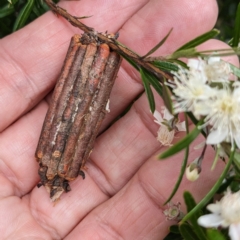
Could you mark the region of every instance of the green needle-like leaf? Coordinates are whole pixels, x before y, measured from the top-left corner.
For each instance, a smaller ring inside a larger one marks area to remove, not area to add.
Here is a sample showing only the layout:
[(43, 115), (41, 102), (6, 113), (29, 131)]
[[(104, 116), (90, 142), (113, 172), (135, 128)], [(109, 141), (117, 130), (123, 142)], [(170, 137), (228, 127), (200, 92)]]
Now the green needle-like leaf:
[[(198, 225), (197, 220), (200, 216), (200, 210), (196, 212), (195, 213), (190, 219), (190, 221), (192, 225), (194, 230), (198, 237), (202, 240), (206, 239), (206, 235), (203, 228)], [(190, 212), (196, 205), (196, 203), (194, 199), (190, 193), (185, 191), (184, 196), (185, 203), (187, 207), (187, 211)]]
[(7, 4), (1, 8), (0, 9), (0, 18), (6, 17), (7, 16), (13, 13), (14, 11), (14, 6), (12, 5)]
[(169, 89), (165, 84), (165, 80), (164, 83), (162, 86), (162, 98), (167, 109), (168, 109), (169, 113), (173, 114), (171, 115), (175, 114), (173, 112), (173, 106), (171, 97), (171, 93)]
[(186, 49), (193, 48), (206, 41), (212, 38), (213, 38), (219, 34), (219, 30), (215, 29), (212, 30), (201, 35), (196, 38), (185, 44), (175, 51), (175, 52)]
[(179, 69), (177, 65), (170, 62), (163, 61), (157, 60), (153, 61), (152, 64), (158, 68), (163, 71), (169, 71), (167, 72), (174, 71), (178, 71), (178, 69)]
[(141, 67), (140, 69), (140, 72), (142, 80), (145, 90), (148, 100), (150, 107), (151, 112), (154, 113), (155, 109), (155, 102), (153, 94), (148, 80), (145, 74), (144, 75), (144, 71)]
[(10, 4), (11, 5), (15, 5), (19, 0), (7, 0)]
[(145, 58), (155, 52), (158, 48), (162, 46), (167, 39), (170, 34), (171, 33), (173, 29), (170, 29), (170, 30), (166, 36), (154, 47), (146, 54), (140, 58), (143, 58), (141, 59)]
[(13, 29), (13, 31), (15, 31), (23, 27), (28, 19), (30, 15), (30, 13), (31, 13), (34, 6), (34, 0), (28, 0), (28, 1), (20, 12), (15, 22)]
[(151, 73), (147, 70), (143, 68), (141, 68), (142, 72), (142, 76), (143, 74), (149, 83), (150, 83), (160, 96), (164, 95), (163, 94), (162, 91), (162, 87), (160, 83), (159, 84), (159, 79), (153, 74)]
[[(189, 147), (187, 145), (185, 152), (184, 160), (183, 160), (179, 176), (177, 181), (172, 192), (169, 197), (164, 204), (164, 205), (169, 202), (170, 202), (173, 197), (177, 191), (179, 187), (181, 182), (184, 175), (188, 160), (189, 151)], [(186, 113), (185, 116), (186, 128), (187, 134), (189, 130), (188, 125), (188, 120), (186, 116)]]
[(33, 11), (37, 17), (41, 16), (42, 14), (39, 8), (35, 5), (33, 8)]
[(164, 204), (164, 205), (171, 201), (177, 191), (179, 187), (181, 182), (184, 175), (187, 164), (189, 151), (189, 147), (187, 147), (185, 153), (184, 160), (183, 160), (179, 176), (177, 181), (172, 192), (169, 197)]
[(172, 233), (171, 232), (162, 240), (183, 240), (182, 236), (181, 236), (179, 232), (178, 234)]
[(214, 52), (211, 50), (197, 51), (196, 48), (191, 48), (178, 51), (177, 51), (172, 54), (165, 57), (168, 61), (172, 61), (179, 58), (184, 57), (184, 58), (203, 57), (209, 57), (209, 56), (213, 57), (217, 56), (219, 57), (235, 55), (239, 55), (240, 53), (240, 48), (234, 47), (235, 48), (221, 49), (214, 49)]
[(240, 4), (238, 4), (238, 6), (236, 14), (234, 29), (232, 44), (232, 47), (238, 47), (239, 40), (240, 34)]
[(197, 48), (187, 48), (189, 49), (184, 49), (177, 51), (176, 51), (173, 53), (167, 56), (166, 57), (167, 60), (175, 60), (179, 58), (183, 57), (187, 58), (192, 57), (200, 56), (200, 53), (195, 49)]
[[(190, 212), (196, 205), (196, 203), (193, 197), (190, 192), (186, 192), (188, 191), (184, 192), (184, 200), (187, 208), (187, 212)], [(199, 213), (196, 213), (197, 216), (199, 216)]]
[(216, 229), (207, 229), (207, 236), (208, 238), (206, 239), (211, 240), (226, 240), (225, 236), (220, 232)]
[(167, 60), (169, 61), (179, 65), (184, 68), (188, 69), (188, 67), (186, 63), (178, 59), (169, 59), (171, 60)]
[(234, 161), (235, 168), (237, 168), (239, 173), (240, 168), (240, 153), (238, 152), (236, 152), (234, 158), (233, 162)]
[(240, 69), (232, 64), (229, 63), (231, 69), (234, 75), (236, 75), (239, 79), (240, 77)]
[(189, 224), (186, 223), (182, 224), (179, 226), (180, 232), (182, 236), (184, 239), (185, 240), (201, 240), (194, 232), (193, 228), (189, 225)]
[(228, 172), (231, 165), (233, 161), (235, 152), (235, 148), (234, 147), (234, 151), (231, 152), (230, 158), (225, 167), (225, 168), (215, 184), (212, 188), (202, 200), (186, 215), (184, 217), (181, 221), (180, 223), (182, 224), (183, 223), (190, 219), (194, 215), (208, 203), (217, 191), (221, 185)]
[(188, 134), (181, 140), (177, 143), (175, 144), (167, 150), (161, 154), (158, 158), (160, 159), (164, 159), (169, 157), (179, 152), (184, 149), (190, 145), (192, 141), (194, 141), (201, 131), (198, 128), (198, 126), (202, 124), (202, 121), (200, 121), (198, 125)]
[(173, 225), (169, 227), (169, 231), (173, 233), (177, 233), (176, 234), (180, 233), (179, 230), (179, 226), (177, 225)]

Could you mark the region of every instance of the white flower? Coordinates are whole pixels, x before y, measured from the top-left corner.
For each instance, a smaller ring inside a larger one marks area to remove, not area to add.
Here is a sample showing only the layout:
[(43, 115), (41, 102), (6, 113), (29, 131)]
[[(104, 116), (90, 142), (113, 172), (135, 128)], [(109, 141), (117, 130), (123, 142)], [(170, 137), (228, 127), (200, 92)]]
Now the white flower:
[(207, 80), (205, 76), (205, 75), (200, 72), (193, 69), (192, 71), (181, 68), (180, 68), (178, 72), (173, 72), (174, 76), (174, 84), (169, 85), (173, 88), (174, 98), (176, 101), (174, 105), (174, 109), (176, 113), (181, 112), (192, 111), (193, 113), (197, 107), (198, 109), (198, 105), (207, 100), (211, 98), (215, 93), (214, 89), (207, 85)]
[(220, 57), (211, 57), (205, 60), (204, 60), (200, 58), (198, 59), (190, 59), (187, 64), (190, 69), (190, 71), (194, 71), (192, 70), (198, 71), (201, 76), (206, 79), (209, 83), (214, 82), (228, 82), (231, 72), (232, 72), (229, 63), (226, 62), (221, 60)]
[(155, 118), (154, 122), (155, 122), (160, 125), (158, 132), (157, 140), (165, 146), (171, 146), (176, 130), (179, 131), (186, 131), (185, 124), (185, 122), (179, 122), (175, 123), (174, 121), (175, 119), (173, 115), (171, 115), (167, 109), (168, 108), (163, 107), (162, 113), (163, 111), (163, 118), (162, 116), (156, 109), (153, 115)]
[(205, 60), (200, 58), (198, 59), (190, 59), (187, 64), (189, 68), (188, 70), (180, 67), (178, 72), (172, 72), (174, 76), (174, 82), (167, 84), (173, 88), (174, 98), (176, 101), (174, 108), (176, 113), (181, 112), (191, 111), (198, 119), (200, 116), (198, 113), (200, 107), (200, 112), (208, 108), (208, 102), (214, 97), (216, 93), (216, 89), (211, 87), (209, 84), (213, 82), (218, 82), (223, 84), (228, 84), (231, 71), (230, 65), (226, 62), (222, 61), (219, 57), (211, 57)]
[[(215, 99), (213, 101), (209, 101), (208, 108), (207, 107), (208, 113), (205, 108), (203, 116), (204, 115), (207, 115), (205, 119), (205, 125), (210, 125), (211, 127), (210, 133), (207, 138), (206, 143), (209, 144), (218, 144), (224, 141), (231, 142), (231, 145), (234, 146), (234, 140), (237, 145), (239, 149), (240, 147), (240, 109), (239, 92), (239, 88), (235, 88), (233, 91), (228, 88), (218, 89), (218, 94), (215, 95)], [(198, 114), (203, 113), (199, 109)]]
[[(229, 64), (223, 61), (221, 61), (219, 57), (211, 57), (206, 61), (199, 59), (192, 59), (188, 61), (189, 71), (180, 67), (179, 71), (174, 73), (174, 82), (168, 84), (173, 90), (175, 103), (174, 104), (175, 112), (192, 112), (194, 116), (198, 119), (204, 118), (205, 124), (201, 127), (210, 126), (210, 133), (207, 137), (206, 142), (207, 144), (216, 145), (225, 141), (230, 142), (232, 147), (236, 144), (240, 149), (240, 83), (236, 82), (231, 85), (229, 79), (231, 72)], [(221, 88), (212, 87), (210, 83), (217, 82), (221, 83)]]
[(198, 219), (198, 224), (204, 227), (216, 227), (220, 226), (225, 227), (223, 228), (229, 227), (229, 235), (232, 240), (239, 240), (240, 238), (240, 191), (236, 192), (237, 193), (232, 193), (228, 190), (227, 192), (220, 202), (216, 202), (215, 204), (208, 204), (207, 209), (213, 214), (209, 214), (202, 216)]

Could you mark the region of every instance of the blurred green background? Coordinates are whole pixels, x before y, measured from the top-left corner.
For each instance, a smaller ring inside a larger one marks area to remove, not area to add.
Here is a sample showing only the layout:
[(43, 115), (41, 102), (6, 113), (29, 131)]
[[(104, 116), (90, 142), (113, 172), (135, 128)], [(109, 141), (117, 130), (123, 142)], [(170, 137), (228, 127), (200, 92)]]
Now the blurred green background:
[(218, 38), (226, 42), (232, 38), (234, 24), (236, 11), (237, 10), (237, 6), (240, 1), (234, 0), (218, 0), (219, 11), (219, 15), (218, 20), (215, 27), (221, 31), (220, 36), (219, 34)]
[[(1, 38), (24, 26), (38, 17), (48, 10), (48, 8), (45, 3), (41, 0), (0, 0), (0, 38)], [(216, 26), (222, 33), (217, 37), (220, 39), (227, 42), (231, 38), (233, 30), (235, 15), (237, 7), (239, 1), (235, 0), (218, 0), (219, 10), (219, 17)], [(57, 0), (54, 1), (58, 2)], [(11, 2), (12, 4), (8, 3)]]

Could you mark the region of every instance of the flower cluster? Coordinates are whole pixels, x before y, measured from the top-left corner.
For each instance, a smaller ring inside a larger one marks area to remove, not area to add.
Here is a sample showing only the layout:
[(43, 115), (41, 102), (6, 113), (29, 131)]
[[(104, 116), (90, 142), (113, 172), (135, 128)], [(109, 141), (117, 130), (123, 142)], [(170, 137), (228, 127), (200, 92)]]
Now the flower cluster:
[(202, 216), (198, 219), (198, 224), (204, 227), (216, 227), (220, 226), (225, 228), (229, 226), (229, 236), (230, 236), (232, 240), (239, 240), (240, 232), (240, 191), (239, 191), (235, 193), (231, 193), (229, 189), (221, 201), (214, 203), (216, 204), (208, 204), (207, 209), (213, 213)]
[(205, 124), (201, 127), (210, 126), (210, 133), (207, 138), (206, 143), (215, 145), (225, 141), (230, 142), (232, 146), (236, 143), (239, 149), (240, 147), (240, 86), (239, 82), (234, 82), (229, 80), (231, 73), (231, 69), (229, 64), (221, 60), (217, 57), (211, 57), (206, 61), (202, 59), (195, 59), (189, 60), (188, 65), (189, 69), (180, 68), (178, 72), (174, 72), (174, 82), (169, 83), (169, 85), (173, 90), (174, 108), (176, 113), (183, 112), (192, 112), (197, 119), (204, 118)]

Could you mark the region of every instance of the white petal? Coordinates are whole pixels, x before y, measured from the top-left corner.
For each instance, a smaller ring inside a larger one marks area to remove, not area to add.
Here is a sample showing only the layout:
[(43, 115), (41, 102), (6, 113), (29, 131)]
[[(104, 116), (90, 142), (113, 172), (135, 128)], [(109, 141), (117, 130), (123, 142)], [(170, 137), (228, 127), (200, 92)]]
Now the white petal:
[(221, 203), (219, 202), (214, 203), (216, 204), (209, 204), (207, 207), (207, 209), (213, 213), (221, 213)]
[(200, 64), (200, 61), (196, 59), (189, 59), (187, 65), (189, 67), (194, 69), (198, 69)]
[(185, 121), (181, 122), (180, 122), (176, 124), (176, 126), (179, 132), (180, 131), (186, 131), (186, 126)]
[(216, 62), (219, 62), (220, 61), (220, 57), (210, 57), (208, 60), (208, 64), (212, 64)]
[(169, 120), (173, 119), (173, 115), (169, 112), (167, 108), (165, 106), (163, 113), (163, 117), (164, 119)]
[(239, 223), (237, 224), (231, 224), (229, 228), (229, 235), (231, 239), (232, 240), (239, 240), (240, 238), (240, 225)]
[(212, 214), (206, 214), (208, 215), (204, 215), (199, 218), (198, 219), (198, 224), (204, 227), (216, 227), (220, 226), (223, 220), (220, 215)]
[(153, 120), (160, 125), (161, 125), (161, 123), (163, 120), (162, 116), (156, 109), (153, 114), (153, 115), (156, 120)]
[(208, 144), (216, 144), (220, 143), (226, 139), (227, 135), (227, 131), (224, 131), (212, 130), (208, 136), (206, 142)]

